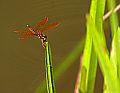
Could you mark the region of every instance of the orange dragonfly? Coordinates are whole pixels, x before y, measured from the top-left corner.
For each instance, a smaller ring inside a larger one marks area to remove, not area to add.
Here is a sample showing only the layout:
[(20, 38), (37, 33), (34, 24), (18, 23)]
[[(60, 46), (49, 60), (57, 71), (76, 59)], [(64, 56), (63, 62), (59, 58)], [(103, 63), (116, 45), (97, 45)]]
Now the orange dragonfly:
[(47, 21), (48, 23), (48, 19), (46, 16), (42, 21), (38, 22), (34, 30), (30, 25), (28, 25), (24, 28), (26, 29), (20, 30), (19, 30), (14, 31), (20, 35), (20, 37), (19, 39), (25, 39), (30, 38), (35, 36), (39, 38), (41, 41), (44, 48), (45, 48), (45, 43), (47, 40), (47, 36), (42, 33), (43, 32), (47, 30), (53, 29), (54, 28), (58, 26), (60, 24), (56, 22), (48, 25), (46, 26)]

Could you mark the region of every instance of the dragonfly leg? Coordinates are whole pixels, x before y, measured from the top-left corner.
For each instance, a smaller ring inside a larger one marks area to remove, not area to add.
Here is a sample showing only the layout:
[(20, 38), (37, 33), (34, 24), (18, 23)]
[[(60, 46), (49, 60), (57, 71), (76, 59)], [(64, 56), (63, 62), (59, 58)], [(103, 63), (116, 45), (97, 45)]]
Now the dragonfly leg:
[(46, 48), (45, 42), (46, 44), (47, 40), (47, 36), (42, 34), (41, 40), (42, 44), (43, 47)]

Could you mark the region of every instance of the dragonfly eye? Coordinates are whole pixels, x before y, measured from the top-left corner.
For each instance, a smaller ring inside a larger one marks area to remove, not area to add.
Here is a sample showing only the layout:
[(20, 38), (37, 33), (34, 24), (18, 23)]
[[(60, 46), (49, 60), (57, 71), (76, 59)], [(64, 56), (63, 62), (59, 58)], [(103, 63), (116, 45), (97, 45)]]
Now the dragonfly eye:
[(26, 26), (29, 27), (28, 23)]
[(40, 38), (40, 35), (38, 33), (37, 37)]

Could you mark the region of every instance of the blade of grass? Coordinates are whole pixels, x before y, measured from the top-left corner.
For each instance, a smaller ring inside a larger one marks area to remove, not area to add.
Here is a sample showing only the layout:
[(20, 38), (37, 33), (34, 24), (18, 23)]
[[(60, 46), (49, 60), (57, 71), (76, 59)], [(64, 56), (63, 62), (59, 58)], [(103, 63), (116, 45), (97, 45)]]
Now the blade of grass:
[[(119, 41), (120, 33), (120, 29), (118, 26), (118, 30), (115, 32), (114, 33), (113, 41), (112, 42), (112, 46), (110, 58), (110, 61), (113, 62), (113, 66), (115, 70), (116, 74), (115, 72), (116, 75), (114, 76), (117, 76), (120, 82), (120, 56), (119, 58), (120, 52), (120, 39)], [(109, 91), (107, 91), (107, 86), (106, 89), (105, 88), (104, 93), (109, 93)]]
[[(85, 93), (85, 92), (89, 93), (93, 93), (94, 91), (94, 84), (96, 75), (97, 63), (97, 57), (95, 51), (94, 53), (94, 48), (92, 47), (92, 43), (91, 34), (89, 30), (90, 29), (87, 25), (87, 29), (86, 40), (85, 47), (83, 56), (83, 60), (82, 64), (80, 78), (81, 78), (80, 83), (80, 92)], [(90, 16), (91, 16), (94, 23), (99, 30), (100, 28), (100, 32), (103, 33), (102, 31), (103, 27), (103, 20), (102, 18), (104, 13), (105, 5), (105, 0), (92, 0), (90, 10)], [(82, 80), (83, 76), (85, 79), (86, 80)], [(85, 71), (83, 70), (82, 69), (86, 69)], [(83, 71), (85, 72), (83, 74), (82, 70)], [(87, 75), (84, 74), (86, 73)]]
[(54, 80), (53, 71), (52, 62), (52, 58), (50, 46), (48, 42), (46, 42), (45, 55), (45, 59), (46, 73), (46, 77), (47, 89), (47, 93), (56, 93), (55, 88)]
[(117, 62), (117, 71), (119, 80), (120, 82), (120, 56), (119, 58), (120, 54), (120, 28), (119, 26), (116, 34), (117, 35), (116, 38), (115, 47), (116, 45), (116, 50)]
[[(87, 27), (86, 39), (85, 44), (83, 55), (83, 57), (80, 72), (79, 70), (80, 74), (80, 84), (79, 89), (80, 93), (85, 93), (89, 90), (86, 90), (89, 88), (90, 90), (88, 82), (89, 83), (95, 84), (94, 83), (94, 81), (95, 79), (92, 79), (93, 80), (92, 82), (91, 79), (92, 78), (94, 78), (94, 76), (96, 73), (96, 70), (95, 68), (93, 71), (91, 72), (93, 72), (95, 72), (95, 73), (94, 73), (93, 74), (93, 77), (90, 76), (89, 78), (88, 75), (89, 77), (89, 73), (90, 71), (89, 71), (92, 66), (90, 66), (91, 54), (92, 54), (91, 50), (92, 52), (92, 40), (91, 36), (89, 32), (89, 28)], [(92, 0), (90, 10), (90, 15), (93, 19), (94, 23), (95, 22), (96, 12), (97, 5), (96, 7), (97, 3), (97, 0)], [(94, 87), (91, 87), (91, 90), (89, 92), (94, 90)], [(93, 60), (92, 60), (92, 62), (97, 62)], [(94, 56), (94, 52), (93, 55), (91, 56)], [(92, 86), (94, 86), (93, 84)], [(95, 59), (96, 61), (96, 58)]]
[[(100, 30), (99, 31), (104, 35), (103, 28), (103, 18), (105, 7), (106, 0), (98, 0), (97, 3), (97, 11), (96, 9), (97, 13), (96, 11), (95, 24), (96, 28)], [(93, 19), (93, 18), (92, 17), (92, 19)]]
[[(113, 39), (112, 45), (111, 58), (112, 61), (117, 61), (115, 62), (114, 63), (114, 67), (116, 71), (116, 74), (118, 77), (120, 81), (120, 56), (119, 58), (120, 54), (120, 29), (118, 26), (118, 29), (115, 33)], [(116, 63), (116, 64), (115, 65), (115, 63)]]
[(57, 79), (71, 66), (79, 56), (83, 49), (84, 41), (84, 39), (82, 39), (75, 47), (69, 54), (61, 63), (60, 61), (60, 64), (56, 67), (55, 76)]
[[(108, 4), (108, 10), (113, 12), (111, 12), (110, 20), (110, 24), (112, 36), (111, 38), (113, 38), (115, 33), (116, 33), (118, 26), (119, 25), (118, 20), (117, 13), (113, 11), (116, 11), (114, 9), (116, 5), (116, 4), (115, 0), (108, 0), (107, 6)], [(111, 51), (110, 58), (110, 59), (112, 63), (115, 70), (115, 75), (117, 75), (117, 68), (116, 63), (117, 65), (116, 54), (112, 52)], [(104, 85), (106, 88), (105, 90), (104, 88), (104, 93), (109, 93), (110, 92), (108, 88), (107, 87), (108, 85), (106, 83), (106, 78), (105, 81)], [(113, 48), (113, 50), (114, 50), (114, 49)]]
[(91, 55), (92, 45), (92, 40), (91, 35), (90, 35), (88, 30), (90, 29), (88, 28), (87, 27), (87, 31), (85, 45), (83, 56), (83, 59), (81, 67), (80, 76), (80, 88), (79, 89), (80, 93), (86, 93), (87, 91), (88, 77), (89, 71), (89, 67)]
[[(115, 73), (116, 75), (115, 76), (117, 76), (117, 53), (116, 52), (119, 51), (116, 49), (117, 47), (116, 45), (117, 45), (118, 42), (117, 40), (117, 32), (114, 33), (113, 41), (112, 41), (112, 48), (110, 52), (111, 54), (110, 54), (110, 61), (113, 62), (113, 67), (114, 67), (116, 73)], [(109, 92), (105, 92), (105, 93), (109, 93)], [(116, 50), (117, 50), (117, 51)], [(107, 88), (106, 89), (107, 89)], [(106, 90), (107, 91), (107, 90)]]
[[(60, 62), (60, 64), (58, 64), (58, 65), (55, 69), (54, 71), (55, 81), (70, 67), (75, 61), (78, 56), (79, 58), (79, 56), (82, 51), (84, 43), (84, 37), (75, 47), (68, 55), (67, 57)], [(41, 84), (36, 88), (35, 93), (44, 93), (44, 92), (46, 88), (46, 83), (44, 79)]]
[[(112, 63), (110, 62), (107, 49), (103, 35), (99, 33), (98, 32), (93, 21), (92, 22), (92, 18), (88, 17), (87, 19), (87, 23), (90, 28), (91, 28), (90, 31), (93, 39), (93, 43), (95, 48), (95, 50), (98, 56), (100, 61), (99, 62), (103, 75), (106, 79), (106, 83), (110, 92), (111, 93), (119, 93), (120, 89), (119, 90), (120, 85), (118, 81), (118, 79), (119, 78), (115, 77), (115, 70)], [(114, 83), (114, 87), (113, 85)]]
[[(117, 30), (119, 23), (118, 18), (116, 12), (112, 12), (111, 16), (110, 17), (110, 25), (112, 33), (112, 38), (114, 35), (114, 34)], [(116, 4), (115, 0), (108, 0), (107, 2), (109, 3), (107, 3), (109, 11), (114, 11), (114, 9), (116, 5)]]
[[(95, 80), (97, 67), (97, 56), (94, 50), (94, 45), (92, 48), (92, 52), (90, 65), (89, 72), (88, 83), (87, 90), (88, 88), (87, 93), (94, 93)], [(106, 0), (97, 0), (97, 5), (96, 6), (97, 8), (96, 9), (95, 24), (97, 28), (98, 30), (99, 28), (100, 33), (104, 34), (103, 31), (103, 17), (105, 8), (105, 4)], [(94, 21), (94, 18), (93, 19)]]
[(87, 89), (87, 93), (94, 93), (95, 81), (96, 76), (97, 64), (97, 56), (93, 47), (92, 52), (91, 58), (90, 62), (91, 60), (90, 65), (89, 72), (88, 76), (89, 75)]

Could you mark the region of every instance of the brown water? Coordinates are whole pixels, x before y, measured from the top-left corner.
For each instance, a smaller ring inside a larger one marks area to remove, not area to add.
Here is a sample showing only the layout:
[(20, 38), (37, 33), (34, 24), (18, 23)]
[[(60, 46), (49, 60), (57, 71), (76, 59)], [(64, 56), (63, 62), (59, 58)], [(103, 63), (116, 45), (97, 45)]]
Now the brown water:
[[(59, 22), (60, 26), (55, 29), (51, 31), (45, 32), (46, 33), (48, 37), (52, 47), (53, 57), (53, 63), (55, 67), (69, 52), (79, 41), (83, 36), (84, 38), (85, 28), (85, 14), (88, 13), (90, 4), (89, 0), (1, 0), (0, 3), (0, 42), (1, 40), (0, 49), (0, 82), (0, 93), (34, 93), (35, 88), (37, 87), (45, 76), (44, 73), (45, 73), (44, 68), (44, 50), (41, 45), (41, 42), (36, 38), (37, 39), (32, 39), (25, 41), (21, 41), (17, 39), (19, 37), (14, 33), (13, 32), (14, 30), (24, 28), (27, 24), (31, 24), (32, 26), (46, 16), (49, 17), (49, 23), (54, 22)], [(73, 93), (74, 88), (74, 84), (76, 79), (79, 61), (79, 57), (77, 61), (73, 64), (69, 70), (64, 73), (57, 82), (57, 93)], [(73, 73), (72, 75), (69, 73)]]

